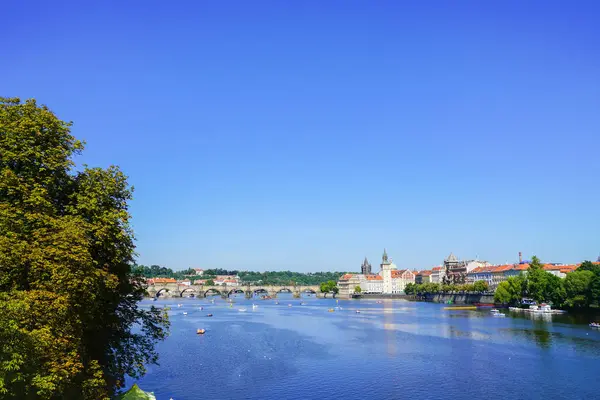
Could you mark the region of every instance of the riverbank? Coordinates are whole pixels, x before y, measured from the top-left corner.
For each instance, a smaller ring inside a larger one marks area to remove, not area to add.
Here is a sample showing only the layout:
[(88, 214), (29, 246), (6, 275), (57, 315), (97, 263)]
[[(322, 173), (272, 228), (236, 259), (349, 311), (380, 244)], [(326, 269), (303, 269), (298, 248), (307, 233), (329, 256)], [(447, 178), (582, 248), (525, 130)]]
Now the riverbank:
[(440, 303), (446, 303), (450, 302), (453, 304), (471, 304), (482, 303), (489, 304), (494, 303), (494, 298), (493, 294), (429, 294), (420, 296), (401, 294), (361, 294), (360, 298), (365, 299), (373, 299), (377, 300), (390, 299), (399, 299), (411, 301), (420, 301)]

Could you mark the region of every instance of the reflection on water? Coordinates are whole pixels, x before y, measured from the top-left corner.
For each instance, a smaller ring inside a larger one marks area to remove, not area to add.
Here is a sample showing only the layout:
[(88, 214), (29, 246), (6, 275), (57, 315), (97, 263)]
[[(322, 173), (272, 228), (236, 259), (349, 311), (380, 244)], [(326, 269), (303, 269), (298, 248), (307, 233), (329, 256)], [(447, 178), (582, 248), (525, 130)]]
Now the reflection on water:
[(384, 319), (383, 326), (386, 333), (385, 336), (387, 351), (388, 356), (394, 356), (396, 353), (396, 339), (395, 330), (391, 326), (393, 325), (394, 317), (393, 315), (394, 311), (393, 304), (392, 300), (384, 300), (383, 305), (383, 309)]

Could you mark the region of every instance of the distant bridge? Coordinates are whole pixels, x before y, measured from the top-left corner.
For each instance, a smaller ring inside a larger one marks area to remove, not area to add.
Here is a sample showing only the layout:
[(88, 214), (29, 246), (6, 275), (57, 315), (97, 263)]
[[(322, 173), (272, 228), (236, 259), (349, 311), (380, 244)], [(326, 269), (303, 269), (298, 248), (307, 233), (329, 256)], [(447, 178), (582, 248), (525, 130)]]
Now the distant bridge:
[(278, 293), (286, 292), (287, 293), (292, 293), (294, 297), (300, 297), (302, 293), (309, 294), (313, 294), (319, 297), (333, 296), (333, 294), (328, 294), (320, 293), (320, 287), (316, 285), (268, 285), (252, 286), (248, 285), (244, 286), (224, 286), (214, 285), (210, 286), (204, 285), (188, 285), (173, 283), (167, 283), (165, 284), (159, 284), (149, 285), (146, 290), (149, 296), (153, 297), (157, 297), (161, 295), (167, 295), (171, 297), (183, 297), (187, 295), (193, 295), (197, 297), (205, 297), (212, 294), (217, 294), (223, 297), (228, 297), (232, 294), (238, 294), (243, 293), (249, 298), (256, 294), (264, 294), (272, 297), (276, 297)]

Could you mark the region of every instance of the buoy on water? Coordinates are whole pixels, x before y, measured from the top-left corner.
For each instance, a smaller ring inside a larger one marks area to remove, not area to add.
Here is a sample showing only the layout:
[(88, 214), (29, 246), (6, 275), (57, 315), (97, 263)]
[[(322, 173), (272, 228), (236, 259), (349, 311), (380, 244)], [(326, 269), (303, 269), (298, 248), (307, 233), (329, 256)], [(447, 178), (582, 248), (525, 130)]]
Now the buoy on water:
[(205, 329), (197, 329), (197, 334), (203, 334), (207, 331)]

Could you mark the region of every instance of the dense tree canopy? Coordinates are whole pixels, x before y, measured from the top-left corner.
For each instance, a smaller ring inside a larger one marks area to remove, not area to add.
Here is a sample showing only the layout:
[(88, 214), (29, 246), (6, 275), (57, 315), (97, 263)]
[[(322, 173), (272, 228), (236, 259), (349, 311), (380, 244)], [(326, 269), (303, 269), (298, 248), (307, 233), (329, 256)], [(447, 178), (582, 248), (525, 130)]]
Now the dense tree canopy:
[(132, 192), (123, 173), (116, 166), (107, 169), (87, 168), (75, 173), (72, 157), (83, 150), (83, 145), (70, 134), (70, 124), (60, 120), (46, 107), (37, 105), (35, 100), (0, 99), (0, 397), (19, 399), (108, 399), (122, 386), (125, 375), (136, 377), (144, 373), (144, 364), (156, 361), (155, 342), (167, 335), (168, 321), (158, 309), (142, 310), (137, 305), (144, 292), (141, 280), (131, 272), (134, 251), (134, 238), (129, 223), (128, 205)]
[(243, 284), (278, 285), (319, 285), (323, 282), (332, 280), (337, 282), (344, 272), (323, 272), (307, 273), (288, 271), (270, 271), (262, 272), (216, 269), (206, 269), (201, 277), (195, 275), (194, 269), (188, 269), (180, 271), (174, 271), (169, 268), (156, 265), (148, 266), (139, 265), (135, 267), (135, 271), (147, 278), (163, 277), (167, 278), (184, 279), (188, 278), (191, 279), (197, 278), (208, 279), (213, 279), (218, 275), (226, 275), (239, 276), (240, 280)]
[(320, 291), (323, 293), (328, 293), (332, 292), (334, 293), (338, 293), (339, 289), (338, 289), (336, 281), (332, 280), (329, 281), (325, 282), (324, 282), (320, 284)]
[(518, 305), (525, 298), (530, 298), (539, 303), (550, 302), (555, 306), (580, 307), (587, 307), (600, 304), (600, 265), (586, 261), (576, 270), (567, 274), (563, 279), (544, 270), (541, 263), (537, 257), (533, 257), (530, 266), (524, 275), (514, 277), (500, 283), (495, 293), (495, 301), (499, 303)]

